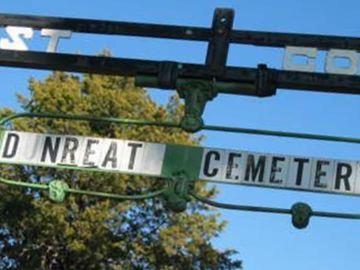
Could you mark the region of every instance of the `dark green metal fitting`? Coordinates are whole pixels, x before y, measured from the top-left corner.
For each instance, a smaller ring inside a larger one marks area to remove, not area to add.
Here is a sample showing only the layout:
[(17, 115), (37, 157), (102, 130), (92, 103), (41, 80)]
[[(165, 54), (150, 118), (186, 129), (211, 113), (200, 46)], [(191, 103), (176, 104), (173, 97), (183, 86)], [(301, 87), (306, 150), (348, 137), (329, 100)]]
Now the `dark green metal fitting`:
[(200, 130), (203, 128), (204, 124), (202, 117), (205, 107), (206, 103), (212, 99), (217, 96), (218, 92), (213, 82), (209, 81), (199, 80), (178, 80), (176, 85), (179, 96), (185, 100), (185, 114), (181, 122), (181, 126), (185, 131), (190, 132), (195, 132)]
[(50, 182), (48, 188), (49, 186), (49, 197), (52, 201), (57, 202), (63, 202), (66, 196), (66, 194), (69, 188), (68, 184), (66, 182), (58, 180), (54, 180)]
[(313, 211), (309, 205), (305, 203), (297, 203), (293, 205), (291, 209), (292, 221), (293, 226), (297, 228), (298, 229), (305, 229), (309, 224), (310, 219), (313, 214)]
[(181, 128), (188, 132), (195, 132), (201, 130), (204, 125), (202, 118), (206, 103), (216, 97), (219, 91), (227, 92), (231, 93), (235, 90), (239, 89), (240, 85), (232, 83), (218, 83), (211, 79), (207, 80), (172, 78), (171, 74), (167, 74), (170, 76), (165, 76), (165, 80), (158, 77), (142, 75), (135, 76), (135, 85), (142, 87), (152, 87), (166, 89), (171, 88), (176, 88), (179, 96), (185, 100), (185, 114), (180, 124)]
[(173, 175), (173, 177), (167, 180), (167, 186), (163, 194), (163, 198), (166, 208), (178, 213), (185, 211), (187, 207), (187, 204), (190, 199), (189, 192), (193, 187), (193, 181), (190, 180), (184, 172), (178, 172)]

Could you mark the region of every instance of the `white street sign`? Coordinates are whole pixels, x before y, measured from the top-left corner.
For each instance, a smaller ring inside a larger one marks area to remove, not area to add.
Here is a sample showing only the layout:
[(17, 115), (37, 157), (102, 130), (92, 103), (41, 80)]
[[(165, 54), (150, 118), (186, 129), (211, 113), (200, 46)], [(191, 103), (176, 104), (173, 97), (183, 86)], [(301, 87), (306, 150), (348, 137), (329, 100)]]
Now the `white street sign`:
[(216, 182), (307, 191), (360, 195), (360, 162), (317, 158), (257, 153), (233, 150), (194, 147), (123, 140), (78, 136), (43, 134), (9, 131), (3, 131), (0, 146), (0, 163), (9, 164), (18, 164), (72, 169), (95, 170), (106, 172), (113, 172), (148, 175), (160, 177), (169, 177), (174, 170), (190, 170), (194, 179)]

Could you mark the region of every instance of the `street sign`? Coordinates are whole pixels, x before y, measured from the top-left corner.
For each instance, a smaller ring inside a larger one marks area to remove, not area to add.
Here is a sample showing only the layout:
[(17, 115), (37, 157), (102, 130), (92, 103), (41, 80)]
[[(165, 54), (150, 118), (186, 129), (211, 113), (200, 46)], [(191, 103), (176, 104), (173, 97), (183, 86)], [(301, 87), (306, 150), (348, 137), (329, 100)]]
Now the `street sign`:
[(191, 179), (214, 182), (306, 191), (353, 195), (360, 195), (360, 162), (330, 159), (259, 153), (237, 150), (230, 150), (178, 145), (153, 143), (115, 139), (65, 135), (41, 134), (24, 132), (8, 131), (2, 131), (0, 146), (0, 163), (9, 164), (29, 165), (82, 170), (146, 175), (164, 178), (171, 177), (175, 170), (185, 171)]

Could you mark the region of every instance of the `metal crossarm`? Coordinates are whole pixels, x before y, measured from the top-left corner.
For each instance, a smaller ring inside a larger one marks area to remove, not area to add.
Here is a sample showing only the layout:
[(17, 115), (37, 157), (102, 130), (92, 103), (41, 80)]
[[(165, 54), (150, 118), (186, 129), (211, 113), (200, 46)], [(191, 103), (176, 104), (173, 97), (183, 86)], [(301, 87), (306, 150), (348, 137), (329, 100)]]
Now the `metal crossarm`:
[(181, 97), (185, 100), (186, 109), (181, 128), (191, 133), (200, 130), (203, 125), (202, 115), (206, 105), (210, 101), (220, 93), (266, 97), (275, 95), (278, 89), (285, 89), (350, 94), (360, 94), (360, 76), (352, 74), (348, 75), (272, 69), (263, 64), (259, 64), (256, 68), (238, 67), (226, 65), (230, 44), (243, 44), (284, 48), (289, 46), (306, 47), (312, 47), (324, 50), (338, 49), (360, 51), (360, 38), (350, 37), (247, 31), (233, 29), (234, 11), (230, 9), (216, 9), (211, 28), (111, 21), (39, 16), (8, 14), (0, 14), (0, 27), (14, 26), (29, 27), (36, 29), (49, 29), (66, 30), (80, 33), (112, 35), (118, 35), (198, 41), (208, 42), (208, 48), (204, 64), (195, 64), (167, 61), (160, 61), (111, 57), (28, 51), (8, 50), (0, 49), (0, 66), (4, 66), (87, 73), (128, 76), (136, 77), (137, 86), (154, 87), (165, 89), (176, 89)]
[[(212, 38), (212, 29), (203, 27), (166, 25), (162, 24), (140, 23), (100, 20), (71, 18), (41, 16), (10, 14), (0, 14), (0, 26), (4, 27), (9, 25), (16, 26), (31, 27), (35, 29), (41, 29), (48, 28), (53, 29), (68, 30), (80, 33), (114, 35), (133, 36), (184, 40), (209, 42)], [(276, 47), (294, 46), (309, 47), (316, 47), (320, 49), (335, 49), (360, 50), (360, 38), (343, 36), (304, 34), (255, 31), (237, 30), (230, 31), (230, 42), (236, 44), (247, 44), (259, 46)], [(220, 11), (225, 9), (216, 9)]]
[[(136, 75), (149, 75), (157, 77), (162, 61), (139, 60), (122, 58), (91, 56), (76, 55), (72, 54), (35, 52), (7, 50), (0, 50), (0, 65), (4, 66), (28, 68), (68, 71), (109, 75), (138, 76)], [(268, 70), (273, 74), (273, 83), (280, 88), (285, 88), (297, 90), (341, 93), (352, 94), (360, 94), (360, 76), (355, 76), (330, 74), (285, 71), (273, 69)], [(218, 77), (217, 81), (222, 82), (231, 82), (240, 84), (238, 90), (229, 91), (221, 90), (218, 92), (245, 95), (256, 96), (257, 94), (255, 83), (257, 77), (258, 69), (254, 68), (227, 67), (224, 75)], [(195, 64), (178, 63), (178, 76), (184, 78), (203, 79), (208, 80), (212, 77), (212, 73), (205, 65)], [(245, 89), (241, 86), (247, 86)]]
[[(0, 65), (4, 66), (28, 68), (68, 71), (109, 75), (120, 75), (127, 76), (146, 75), (157, 76), (159, 72), (161, 61), (138, 60), (122, 58), (76, 55), (72, 54), (35, 52), (7, 50), (0, 50)], [(269, 69), (273, 76), (273, 83), (280, 88), (287, 88), (297, 90), (329, 92), (352, 94), (360, 94), (360, 76), (299, 72), (284, 71), (272, 69)], [(258, 69), (254, 68), (227, 67), (224, 75), (218, 77), (218, 82), (232, 82), (240, 84), (238, 90), (228, 91), (219, 90), (222, 93), (226, 93), (257, 96), (255, 85)], [(212, 76), (212, 72), (203, 65), (195, 64), (178, 63), (178, 76), (183, 78), (204, 79), (209, 80)], [(241, 84), (248, 87), (244, 89)]]

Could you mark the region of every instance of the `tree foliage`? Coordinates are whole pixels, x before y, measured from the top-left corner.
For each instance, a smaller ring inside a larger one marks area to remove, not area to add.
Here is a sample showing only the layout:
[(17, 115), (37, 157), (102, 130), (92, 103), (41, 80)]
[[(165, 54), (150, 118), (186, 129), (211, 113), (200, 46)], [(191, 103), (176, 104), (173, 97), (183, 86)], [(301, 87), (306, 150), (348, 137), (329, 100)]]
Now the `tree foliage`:
[[(46, 193), (42, 191), (26, 190), (0, 185), (0, 269), (167, 269), (241, 269), (241, 261), (232, 260), (233, 250), (219, 251), (209, 241), (218, 235), (224, 228), (225, 224), (219, 221), (217, 213), (195, 202), (191, 202), (187, 211), (177, 215), (164, 209), (161, 199), (153, 199), (140, 202), (121, 202), (76, 195), (67, 197), (65, 203), (57, 204), (49, 201)], [(85, 75), (81, 77), (59, 72), (55, 72), (43, 80), (30, 79), (29, 83), (30, 97), (19, 96), (19, 100), (25, 112), (46, 112), (156, 120), (178, 120), (183, 110), (176, 97), (172, 98), (166, 106), (159, 106), (149, 97), (144, 89), (134, 87), (132, 79), (114, 76)], [(71, 187), (123, 194), (134, 194), (156, 190), (165, 184), (161, 180), (147, 177), (50, 169), (27, 166), (1, 166), (1, 176), (12, 179), (33, 182), (43, 183), (53, 179), (65, 180)], [(76, 122), (65, 120), (35, 119), (14, 120), (14, 126), (16, 130), (139, 140), (193, 145), (198, 144), (200, 139), (179, 130), (149, 126), (137, 127), (102, 123)], [(214, 196), (216, 190), (206, 188), (204, 184), (198, 183), (195, 188), (203, 195), (209, 197)], [(1, 109), (0, 116), (5, 116), (12, 112), (8, 109)]]

